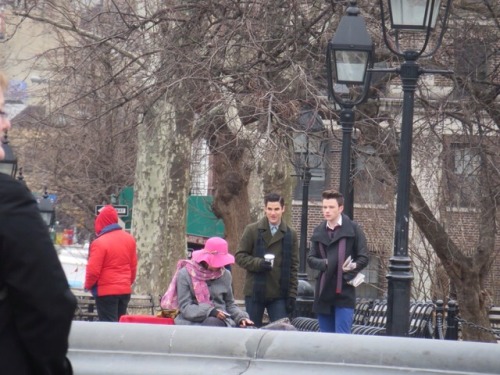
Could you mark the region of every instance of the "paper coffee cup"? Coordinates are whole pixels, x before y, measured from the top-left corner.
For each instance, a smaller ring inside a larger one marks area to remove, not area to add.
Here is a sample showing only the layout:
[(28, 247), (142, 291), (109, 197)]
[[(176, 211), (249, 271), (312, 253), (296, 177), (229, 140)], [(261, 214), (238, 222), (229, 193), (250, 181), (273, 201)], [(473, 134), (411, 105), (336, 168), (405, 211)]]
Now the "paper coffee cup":
[(265, 254), (264, 257), (265, 260), (271, 263), (271, 265), (273, 265), (275, 257), (275, 255), (273, 254)]

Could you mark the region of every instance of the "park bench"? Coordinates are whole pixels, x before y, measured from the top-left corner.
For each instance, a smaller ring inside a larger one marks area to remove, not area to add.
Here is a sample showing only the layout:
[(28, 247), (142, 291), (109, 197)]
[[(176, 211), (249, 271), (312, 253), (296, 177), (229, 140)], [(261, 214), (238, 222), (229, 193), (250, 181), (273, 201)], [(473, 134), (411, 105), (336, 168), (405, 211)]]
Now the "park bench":
[(72, 289), (72, 292), (75, 296), (77, 300), (77, 305), (75, 313), (73, 320), (92, 321), (97, 321), (98, 319), (97, 315), (97, 311), (95, 307), (95, 300), (93, 296), (88, 292), (81, 290)]
[(496, 306), (492, 306), (489, 311), (489, 319), (491, 327), (495, 335), (497, 340), (500, 340), (500, 307)]
[[(352, 334), (361, 335), (386, 335), (387, 311), (387, 301), (379, 301), (359, 300), (356, 304), (353, 320)], [(409, 316), (410, 322), (408, 337), (433, 338), (433, 322), (435, 309), (435, 305), (431, 302), (413, 302), (410, 306)], [(305, 317), (297, 317), (292, 320), (292, 323), (298, 331), (308, 331), (319, 332), (319, 325), (316, 319)]]
[(413, 302), (410, 307), (410, 322), (409, 337), (426, 338), (433, 338), (434, 325), (433, 321), (435, 316), (435, 311), (436, 307), (434, 303), (430, 302)]
[(353, 318), (353, 324), (356, 325), (365, 325), (367, 322), (368, 317), (371, 310), (373, 306), (374, 301), (373, 300), (365, 299), (360, 299), (358, 300), (357, 300)]
[[(366, 315), (365, 322), (360, 324), (358, 323), (353, 323), (352, 332), (353, 334), (370, 335), (385, 335), (385, 329), (387, 317), (387, 304), (385, 301), (381, 301), (375, 300), (370, 309), (366, 311)], [(356, 306), (355, 311), (360, 309), (360, 308), (357, 302)]]
[[(77, 300), (77, 306), (74, 317), (74, 320), (92, 321), (98, 321), (97, 311), (95, 305), (95, 298), (88, 292), (77, 289), (71, 289)], [(128, 307), (128, 314), (137, 314), (154, 315), (155, 311), (155, 306), (154, 301), (151, 295), (146, 295), (132, 294)]]
[[(409, 317), (409, 328), (408, 337), (427, 338), (433, 338), (433, 323), (435, 308), (434, 303), (417, 301), (410, 304)], [(386, 335), (387, 313), (387, 301), (375, 301), (365, 324), (353, 324), (352, 334), (371, 335)]]

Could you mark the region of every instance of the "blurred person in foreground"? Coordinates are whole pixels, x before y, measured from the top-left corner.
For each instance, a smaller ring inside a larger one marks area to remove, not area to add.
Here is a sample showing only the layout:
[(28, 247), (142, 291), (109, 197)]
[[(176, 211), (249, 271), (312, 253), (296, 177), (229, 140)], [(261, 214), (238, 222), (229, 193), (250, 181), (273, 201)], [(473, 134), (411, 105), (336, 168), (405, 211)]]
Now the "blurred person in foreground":
[(96, 305), (99, 321), (118, 322), (121, 316), (126, 314), (132, 291), (132, 284), (136, 281), (137, 261), (136, 242), (133, 236), (124, 230), (118, 223), (118, 215), (116, 209), (111, 205), (106, 205), (100, 211), (95, 221), (95, 231), (97, 238), (90, 244), (89, 257), (86, 270), (85, 284), (84, 288), (91, 291), (96, 300)]
[(175, 319), (175, 323), (179, 325), (197, 325), (223, 327), (242, 327), (253, 326), (253, 322), (248, 318), (248, 314), (240, 309), (236, 304), (233, 296), (231, 272), (224, 267), (234, 263), (234, 256), (228, 253), (228, 242), (218, 236), (207, 239), (204, 249), (193, 252), (191, 260), (179, 260), (176, 272), (166, 292), (161, 300), (161, 308), (170, 310), (179, 309), (179, 314)]
[[(71, 366), (66, 357), (68, 346), (68, 337), (76, 306), (76, 300), (70, 289), (65, 275), (50, 237), (48, 229), (39, 212), (36, 200), (26, 186), (10, 176), (0, 173), (0, 371), (2, 375), (47, 375), (72, 374)], [(10, 123), (4, 110), (4, 93), (7, 88), (7, 80), (0, 71), (0, 129), (2, 133), (10, 129)], [(4, 150), (0, 147), (0, 160), (5, 157)]]

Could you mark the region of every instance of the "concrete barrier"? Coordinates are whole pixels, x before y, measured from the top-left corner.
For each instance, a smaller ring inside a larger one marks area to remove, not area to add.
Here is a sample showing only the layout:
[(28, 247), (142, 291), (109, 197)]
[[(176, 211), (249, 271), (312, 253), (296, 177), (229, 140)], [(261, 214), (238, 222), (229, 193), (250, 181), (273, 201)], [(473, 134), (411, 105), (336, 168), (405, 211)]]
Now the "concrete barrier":
[(493, 344), (405, 338), (329, 334), (309, 332), (214, 328), (204, 327), (92, 322), (74, 321), (71, 331), (69, 357), (73, 365), (75, 375), (139, 375), (180, 374), (184, 375), (215, 374), (223, 375), (242, 374), (255, 375), (259, 374), (290, 375), (347, 374), (351, 375), (436, 374), (500, 374), (500, 346)]

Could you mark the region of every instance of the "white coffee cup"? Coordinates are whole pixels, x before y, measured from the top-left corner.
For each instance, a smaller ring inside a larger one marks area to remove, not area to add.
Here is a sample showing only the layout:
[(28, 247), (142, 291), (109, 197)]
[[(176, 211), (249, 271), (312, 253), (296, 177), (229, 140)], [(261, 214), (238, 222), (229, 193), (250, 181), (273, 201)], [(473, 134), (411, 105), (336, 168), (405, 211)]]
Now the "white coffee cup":
[(271, 263), (272, 267), (274, 262), (275, 256), (274, 254), (265, 254), (264, 257), (265, 260)]

